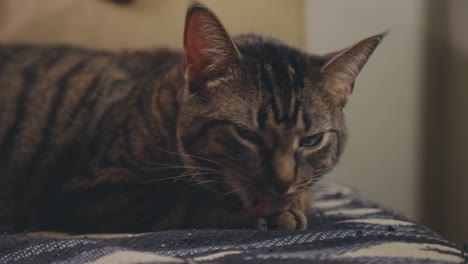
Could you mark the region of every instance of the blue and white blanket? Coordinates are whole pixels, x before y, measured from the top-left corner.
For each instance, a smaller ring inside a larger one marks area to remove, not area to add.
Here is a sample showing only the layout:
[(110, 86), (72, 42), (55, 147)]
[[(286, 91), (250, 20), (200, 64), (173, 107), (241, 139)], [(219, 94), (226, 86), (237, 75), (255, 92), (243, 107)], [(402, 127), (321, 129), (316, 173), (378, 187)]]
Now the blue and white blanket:
[(0, 234), (0, 263), (181, 263), (406, 263), (468, 263), (468, 258), (462, 247), (439, 236), (429, 229), (383, 208), (376, 204), (364, 200), (349, 188), (332, 183), (323, 183), (315, 187), (314, 209), (308, 214), (309, 226), (307, 230), (295, 232), (278, 231), (230, 230), (179, 230), (140, 234), (100, 235), (83, 235), (77, 236), (52, 233), (39, 233), (20, 235)]

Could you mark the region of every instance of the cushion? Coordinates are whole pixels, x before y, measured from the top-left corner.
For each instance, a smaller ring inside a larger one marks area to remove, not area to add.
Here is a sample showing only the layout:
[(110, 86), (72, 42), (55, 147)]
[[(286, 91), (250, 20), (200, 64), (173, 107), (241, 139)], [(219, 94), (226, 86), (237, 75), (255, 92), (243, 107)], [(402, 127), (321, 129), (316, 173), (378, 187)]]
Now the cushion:
[(351, 263), (466, 263), (468, 258), (462, 247), (443, 238), (429, 229), (363, 198), (350, 188), (330, 182), (323, 182), (314, 187), (315, 196), (313, 209), (308, 214), (309, 225), (307, 230), (294, 232), (282, 231), (230, 230), (174, 230), (140, 234), (99, 234), (77, 235), (51, 233), (7, 234), (0, 235), (0, 263), (191, 263)]

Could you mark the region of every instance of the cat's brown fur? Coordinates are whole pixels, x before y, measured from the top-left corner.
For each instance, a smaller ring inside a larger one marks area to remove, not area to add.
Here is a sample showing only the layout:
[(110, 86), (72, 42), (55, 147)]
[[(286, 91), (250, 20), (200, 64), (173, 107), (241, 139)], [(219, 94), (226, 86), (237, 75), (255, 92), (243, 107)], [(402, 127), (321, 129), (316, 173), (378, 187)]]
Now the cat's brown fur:
[[(187, 13), (183, 54), (177, 51), (157, 50), (144, 52), (108, 53), (64, 47), (0, 46), (0, 230), (5, 231), (48, 229), (81, 232), (130, 232), (182, 228), (276, 228), (293, 230), (306, 228), (305, 212), (310, 206), (311, 194), (308, 187), (335, 165), (346, 141), (346, 132), (342, 110), (352, 89), (355, 78), (384, 35), (371, 37), (344, 51), (322, 56), (308, 55), (276, 40), (254, 35), (239, 36), (232, 40), (213, 13), (202, 5), (192, 4)], [(304, 137), (320, 135), (316, 145), (303, 145)]]

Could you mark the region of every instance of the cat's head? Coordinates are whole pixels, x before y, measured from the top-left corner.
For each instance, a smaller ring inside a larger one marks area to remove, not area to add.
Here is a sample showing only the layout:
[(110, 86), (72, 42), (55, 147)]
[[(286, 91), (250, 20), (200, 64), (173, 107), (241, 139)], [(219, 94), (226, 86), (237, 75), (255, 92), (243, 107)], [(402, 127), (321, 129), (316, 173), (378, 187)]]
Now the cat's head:
[(299, 193), (307, 190), (320, 176), (329, 171), (335, 166), (346, 142), (346, 128), (342, 111), (353, 89), (355, 79), (371, 54), (383, 38), (384, 34), (368, 38), (347, 49), (322, 56), (310, 55), (284, 44), (277, 40), (256, 35), (244, 35), (231, 38), (218, 19), (210, 10), (199, 4), (192, 4), (187, 13), (184, 36), (184, 57), (183, 66), (187, 84), (185, 99), (179, 114), (177, 129), (178, 146), (184, 165), (190, 168), (195, 180), (217, 192), (238, 195), (244, 209), (254, 214), (265, 215), (287, 209), (293, 197)]

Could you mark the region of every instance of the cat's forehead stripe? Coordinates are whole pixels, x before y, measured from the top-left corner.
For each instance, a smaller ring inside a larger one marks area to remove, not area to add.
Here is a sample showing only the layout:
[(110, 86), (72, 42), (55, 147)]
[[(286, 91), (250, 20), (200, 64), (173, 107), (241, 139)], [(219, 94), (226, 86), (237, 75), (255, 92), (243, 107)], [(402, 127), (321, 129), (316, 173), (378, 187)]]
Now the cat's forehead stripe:
[(269, 106), (265, 103), (263, 103), (258, 111), (257, 116), (257, 122), (261, 130), (262, 128), (262, 131), (265, 127), (266, 121), (268, 117), (268, 110), (267, 106)]
[[(257, 49), (259, 59), (260, 81), (260, 87), (268, 92), (268, 98), (274, 120), (276, 124), (281, 124), (285, 123), (287, 127), (293, 127), (296, 123), (300, 105), (300, 94), (304, 85), (303, 74), (300, 63), (300, 58), (298, 55), (284, 47), (280, 47), (272, 45), (266, 45), (260, 49)], [(262, 107), (259, 111), (257, 117), (264, 121), (266, 114), (264, 113), (265, 107)], [(259, 122), (262, 128), (265, 125), (260, 122)]]
[(293, 81), (291, 87), (295, 92), (295, 103), (294, 110), (292, 114), (292, 118), (291, 122), (295, 124), (296, 123), (297, 123), (299, 108), (300, 108), (300, 97), (304, 86), (303, 73), (303, 68), (302, 70), (303, 65), (300, 65), (300, 59), (297, 55), (295, 56), (290, 56), (290, 62), (289, 66), (291, 67), (293, 73), (291, 77)]

